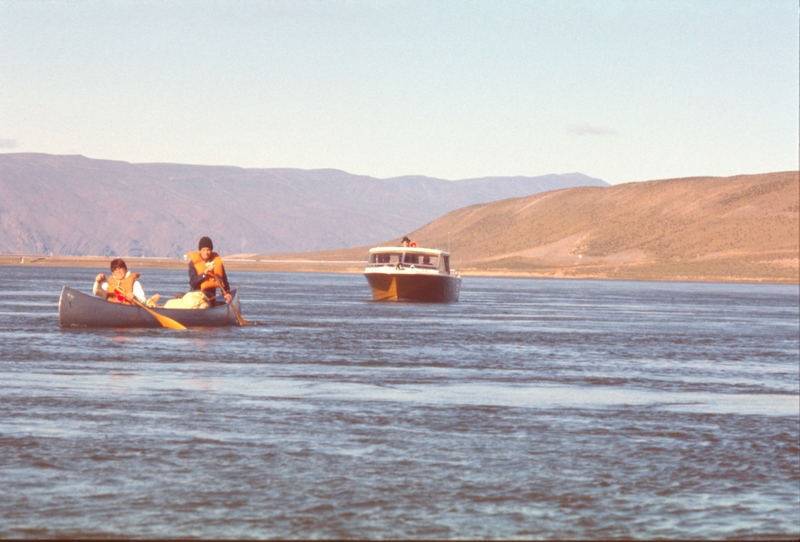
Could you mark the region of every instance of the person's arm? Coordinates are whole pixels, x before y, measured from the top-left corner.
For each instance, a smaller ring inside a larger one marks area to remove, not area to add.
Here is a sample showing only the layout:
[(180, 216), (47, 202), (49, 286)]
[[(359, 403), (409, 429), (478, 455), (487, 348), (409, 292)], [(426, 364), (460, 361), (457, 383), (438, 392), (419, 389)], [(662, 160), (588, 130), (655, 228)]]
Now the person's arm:
[(138, 301), (143, 304), (146, 303), (146, 297), (142, 286), (139, 281), (135, 281), (133, 287), (133, 294)]
[(225, 268), (222, 265), (221, 271), (221, 275), (219, 278), (223, 288), (224, 293), (229, 293), (231, 288), (228, 280)]
[(232, 298), (230, 291), (230, 286), (224, 266), (221, 258), (217, 257), (215, 261), (213, 276), (217, 284), (222, 290), (223, 295), (226, 302), (230, 302)]
[(104, 282), (105, 278), (104, 274), (97, 274), (93, 287), (93, 295), (101, 297), (105, 299), (107, 298), (107, 291), (108, 285)]

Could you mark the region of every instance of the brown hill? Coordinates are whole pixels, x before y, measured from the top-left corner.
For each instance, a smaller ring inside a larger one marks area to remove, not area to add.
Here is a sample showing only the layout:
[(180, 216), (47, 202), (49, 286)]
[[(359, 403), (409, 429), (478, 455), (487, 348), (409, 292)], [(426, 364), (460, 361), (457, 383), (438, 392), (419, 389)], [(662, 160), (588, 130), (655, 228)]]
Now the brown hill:
[[(458, 209), (409, 234), (422, 245), (450, 249), (457, 268), (466, 274), (514, 274), (536, 276), (684, 280), (729, 280), (798, 282), (800, 243), (800, 172), (786, 172), (721, 178), (717, 177), (690, 178), (631, 183), (617, 186), (571, 188)], [(330, 251), (304, 256), (311, 259), (351, 260), (365, 258), (367, 247), (342, 251)]]

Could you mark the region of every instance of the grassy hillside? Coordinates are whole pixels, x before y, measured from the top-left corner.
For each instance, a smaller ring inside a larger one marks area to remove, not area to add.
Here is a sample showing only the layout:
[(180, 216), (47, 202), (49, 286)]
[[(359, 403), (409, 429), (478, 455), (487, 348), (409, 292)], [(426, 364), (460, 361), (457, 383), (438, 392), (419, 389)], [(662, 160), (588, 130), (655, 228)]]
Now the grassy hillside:
[[(722, 178), (712, 177), (649, 181), (606, 187), (589, 187), (566, 189), (458, 209), (409, 234), (422, 245), (451, 250), (456, 267), (465, 274), (514, 274), (536, 276), (641, 279), (798, 282), (798, 255), (800, 251), (800, 179), (798, 171)], [(314, 260), (364, 260), (369, 246), (355, 249), (309, 253), (301, 257)]]

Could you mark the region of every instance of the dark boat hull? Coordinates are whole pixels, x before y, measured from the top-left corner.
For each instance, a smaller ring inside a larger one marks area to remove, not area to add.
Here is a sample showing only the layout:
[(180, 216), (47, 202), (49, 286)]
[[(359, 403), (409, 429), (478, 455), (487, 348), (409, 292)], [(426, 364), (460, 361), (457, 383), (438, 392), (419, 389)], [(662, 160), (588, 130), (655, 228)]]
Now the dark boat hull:
[(409, 301), (432, 302), (455, 302), (459, 299), (461, 280), (459, 276), (440, 274), (416, 274), (400, 271), (392, 273), (363, 273), (371, 288), (374, 301)]
[[(158, 328), (162, 326), (155, 317), (139, 306), (112, 303), (93, 295), (88, 295), (77, 290), (64, 286), (59, 301), (59, 322), (62, 327), (100, 327), (123, 328)], [(168, 317), (188, 327), (218, 327), (239, 325), (234, 312), (227, 303), (205, 309), (150, 309), (159, 314)], [(238, 292), (233, 291), (234, 295), (231, 303), (239, 310)]]

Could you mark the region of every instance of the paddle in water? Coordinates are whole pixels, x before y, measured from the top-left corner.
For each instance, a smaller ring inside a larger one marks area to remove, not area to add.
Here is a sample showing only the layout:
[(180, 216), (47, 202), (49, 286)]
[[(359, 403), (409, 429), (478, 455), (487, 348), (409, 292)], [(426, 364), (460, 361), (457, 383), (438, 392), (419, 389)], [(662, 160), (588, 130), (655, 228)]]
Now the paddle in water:
[[(244, 326), (248, 324), (243, 318), (236, 307), (233, 302), (232, 296), (230, 301), (226, 300), (228, 303), (236, 318), (239, 325)], [(214, 279), (218, 284), (222, 292), (223, 297), (230, 295), (230, 290), (226, 292), (223, 286), (223, 281), (212, 272), (210, 271), (206, 271), (206, 275), (207, 275)], [(218, 295), (208, 301), (221, 297)]]
[(240, 326), (243, 326), (247, 324), (247, 323), (240, 314), (238, 310), (234, 304), (232, 299), (229, 305), (233, 312)]

